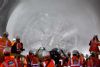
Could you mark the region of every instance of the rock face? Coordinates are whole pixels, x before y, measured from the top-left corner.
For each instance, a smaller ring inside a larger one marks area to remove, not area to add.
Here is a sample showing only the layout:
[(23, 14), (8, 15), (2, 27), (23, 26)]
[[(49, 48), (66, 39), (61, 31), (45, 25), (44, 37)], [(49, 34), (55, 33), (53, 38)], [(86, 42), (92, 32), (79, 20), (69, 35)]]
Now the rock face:
[(20, 2), (17, 7), (16, 7), (12, 13), (9, 18), (9, 20), (7, 24), (6, 30), (10, 33), (10, 39), (11, 39), (16, 36), (20, 36), (23, 42), (26, 49), (25, 53), (26, 51), (27, 53), (30, 49), (34, 48), (38, 48), (42, 46), (47, 47), (45, 48), (49, 50), (55, 47), (63, 48), (68, 50), (77, 49), (77, 48), (84, 53), (88, 51), (88, 45), (89, 41), (94, 34), (99, 34), (99, 27), (98, 25), (100, 20), (99, 19), (100, 13), (99, 15), (97, 14), (100, 9), (100, 8), (95, 8), (98, 6), (95, 4), (99, 4), (99, 1), (95, 1), (91, 0), (92, 1), (86, 0), (82, 1), (76, 0), (57, 0), (59, 1), (47, 0), (42, 1), (34, 0), (20, 0)]

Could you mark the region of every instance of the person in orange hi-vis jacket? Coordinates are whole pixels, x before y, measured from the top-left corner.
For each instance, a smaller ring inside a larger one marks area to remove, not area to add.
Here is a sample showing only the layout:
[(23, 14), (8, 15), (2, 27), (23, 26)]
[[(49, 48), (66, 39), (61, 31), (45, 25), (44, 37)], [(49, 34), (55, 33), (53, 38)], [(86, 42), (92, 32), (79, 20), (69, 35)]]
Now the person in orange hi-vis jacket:
[(100, 67), (100, 60), (97, 58), (95, 53), (91, 53), (91, 55), (87, 61), (86, 63), (88, 64), (85, 66), (90, 67)]
[(9, 36), (8, 32), (4, 32), (2, 38), (0, 38), (0, 53), (2, 53), (5, 47), (9, 47), (7, 46), (11, 47), (11, 42), (8, 37)]
[(76, 50), (75, 50), (71, 53), (73, 54), (72, 57), (68, 62), (68, 67), (82, 67), (82, 65), (79, 58), (79, 52)]
[(16, 40), (14, 44), (11, 49), (11, 52), (15, 54), (21, 54), (23, 50), (24, 51), (26, 49), (23, 48), (23, 44), (18, 36), (17, 35)]
[(27, 64), (28, 62), (27, 67), (39, 67), (39, 59), (36, 54), (36, 50), (30, 50), (28, 55), (27, 56)]
[(48, 51), (43, 51), (43, 56), (42, 54), (43, 58), (42, 63), (42, 67), (55, 67), (55, 63), (53, 59), (51, 59), (50, 54)]
[(85, 67), (85, 58), (83, 54), (81, 52), (79, 58), (80, 59), (80, 63), (81, 63), (83, 67)]
[(89, 51), (91, 52), (89, 53), (94, 52), (96, 53), (96, 57), (98, 58), (98, 53), (99, 55), (100, 51), (98, 46), (100, 46), (100, 41), (99, 43), (98, 37), (99, 36), (95, 35), (92, 40), (91, 40), (89, 44), (90, 46)]
[(4, 56), (4, 60), (0, 66), (1, 67), (18, 67), (18, 65), (17, 61), (14, 56), (10, 56), (11, 50), (11, 48), (10, 47), (6, 47), (3, 51)]
[(21, 57), (22, 56), (19, 56), (15, 59), (17, 59), (18, 67), (27, 67), (27, 61), (25, 56)]

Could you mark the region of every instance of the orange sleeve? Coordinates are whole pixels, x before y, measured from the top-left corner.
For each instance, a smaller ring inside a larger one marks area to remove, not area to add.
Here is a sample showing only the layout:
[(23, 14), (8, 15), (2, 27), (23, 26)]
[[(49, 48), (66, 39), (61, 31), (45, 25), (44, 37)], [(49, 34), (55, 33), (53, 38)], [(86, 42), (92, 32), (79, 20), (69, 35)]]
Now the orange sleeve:
[(2, 45), (2, 39), (0, 37), (0, 45)]
[(87, 66), (93, 67), (91, 66), (93, 66), (93, 62), (90, 58), (87, 62)]
[(5, 67), (3, 63), (0, 65), (0, 67)]
[(12, 46), (12, 44), (10, 40), (8, 40), (8, 46)]

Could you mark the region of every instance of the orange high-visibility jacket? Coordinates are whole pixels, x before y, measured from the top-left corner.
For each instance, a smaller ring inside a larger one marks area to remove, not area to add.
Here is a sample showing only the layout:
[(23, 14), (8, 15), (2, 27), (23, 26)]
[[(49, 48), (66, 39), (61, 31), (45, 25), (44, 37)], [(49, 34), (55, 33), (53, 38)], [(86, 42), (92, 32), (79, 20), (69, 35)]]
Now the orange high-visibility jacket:
[(80, 59), (76, 56), (74, 56), (69, 60), (68, 65), (68, 66), (73, 67), (80, 67), (81, 65)]
[(99, 53), (99, 47), (98, 49), (99, 43), (98, 42), (91, 40), (90, 42), (90, 46), (89, 51), (91, 52), (92, 51), (97, 53), (98, 51)]
[(5, 56), (4, 62), (0, 65), (0, 67), (18, 67), (18, 65), (17, 60), (13, 57), (15, 56)]
[[(55, 67), (55, 63), (53, 59), (50, 60), (50, 62), (49, 61), (45, 61), (43, 62), (43, 67)], [(49, 62), (49, 65), (48, 62)], [(48, 64), (48, 65), (47, 64)], [(47, 66), (46, 66), (47, 65)]]
[(5, 47), (9, 46), (10, 48), (11, 46), (11, 41), (9, 39), (1, 38), (0, 39), (0, 52), (2, 53)]

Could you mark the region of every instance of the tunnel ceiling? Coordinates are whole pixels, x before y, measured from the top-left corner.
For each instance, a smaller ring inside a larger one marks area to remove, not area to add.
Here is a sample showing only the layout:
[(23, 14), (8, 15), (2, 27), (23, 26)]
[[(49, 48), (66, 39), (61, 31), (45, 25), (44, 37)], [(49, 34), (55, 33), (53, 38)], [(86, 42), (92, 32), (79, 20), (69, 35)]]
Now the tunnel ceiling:
[(6, 31), (6, 26), (10, 15), (14, 8), (17, 4), (19, 1), (20, 0), (0, 0), (0, 34), (1, 36), (3, 32)]
[[(13, 38), (13, 34), (14, 36), (17, 31), (21, 36), (21, 38), (24, 43), (26, 48), (27, 48), (28, 45), (26, 44), (30, 44), (32, 48), (34, 46), (33, 44), (32, 42), (35, 42), (34, 45), (39, 44), (42, 42), (37, 42), (35, 41), (38, 41), (39, 36), (45, 36), (40, 34), (42, 30), (38, 30), (44, 28), (49, 25), (51, 25), (53, 31), (54, 30), (59, 28), (60, 22), (57, 27), (57, 28), (53, 29), (54, 26), (51, 24), (47, 24), (46, 25), (45, 21), (54, 23), (54, 21), (61, 22), (64, 20), (66, 20), (63, 22), (68, 22), (70, 28), (71, 26), (73, 30), (71, 30), (68, 32), (72, 34), (74, 31), (74, 33), (78, 31), (77, 36), (79, 43), (78, 42), (79, 46), (77, 47), (81, 47), (84, 46), (85, 48), (87, 44), (88, 46), (88, 42), (91, 34), (99, 33), (100, 26), (100, 12), (100, 0), (67, 0), (68, 1), (60, 0), (46, 0), (40, 1), (36, 0), (18, 0), (0, 0), (0, 7), (1, 5), (0, 14), (0, 31), (1, 35), (7, 28), (7, 30), (11, 35)], [(58, 43), (58, 40), (57, 39), (60, 38), (60, 34), (58, 38), (57, 37), (57, 35), (60, 33), (56, 33), (56, 34), (54, 37), (50, 35), (55, 34), (55, 33), (50, 33), (49, 32), (50, 37), (49, 37), (47, 33), (46, 37), (42, 40), (48, 39), (52, 39), (51, 40), (43, 41), (44, 42), (50, 41), (49, 45), (55, 39)], [(67, 41), (67, 46), (69, 42), (69, 45), (75, 43), (76, 41), (77, 40), (73, 38), (75, 36), (72, 36), (72, 39), (71, 37), (69, 38), (65, 38), (65, 41), (61, 44), (66, 44), (66, 39)], [(16, 24), (17, 25), (9, 26), (9, 24), (11, 25), (12, 22)], [(46, 28), (45, 31), (49, 31), (50, 32), (49, 26), (47, 30)], [(6, 1), (5, 5), (3, 7), (3, 2)], [(64, 25), (65, 29), (67, 24), (64, 23), (65, 27)], [(35, 38), (35, 35), (40, 35), (36, 37)], [(34, 36), (34, 37), (30, 39), (31, 36)], [(39, 29), (38, 25), (39, 23), (40, 27)], [(63, 36), (64, 37), (68, 35), (67, 34)], [(45, 24), (42, 25), (42, 23), (45, 23)], [(15, 28), (18, 26), (18, 29)], [(74, 27), (78, 27), (78, 29), (76, 28)], [(30, 36), (28, 35), (26, 34), (30, 34)], [(8, 25), (8, 27), (5, 26)], [(15, 5), (18, 4), (17, 6)], [(26, 21), (26, 26), (25, 24)], [(74, 23), (69, 23), (72, 22)], [(30, 48), (29, 46), (28, 49)], [(28, 41), (27, 39), (28, 37)], [(56, 44), (55, 42), (54, 44)], [(42, 11), (44, 12), (41, 12)], [(46, 20), (43, 20), (44, 19)], [(36, 23), (33, 23), (34, 22)], [(55, 24), (56, 26), (56, 23)], [(32, 28), (29, 28), (30, 27)], [(14, 29), (11, 29), (12, 28)], [(10, 30), (12, 31), (9, 31)]]
[[(23, 1), (23, 0), (0, 0), (0, 34), (2, 34), (6, 30), (6, 26), (9, 16), (10, 15), (11, 11), (15, 4), (17, 4), (19, 1)], [(91, 6), (93, 6), (95, 11), (95, 10), (98, 16), (98, 18), (100, 18), (100, 0), (83, 0), (89, 3), (89, 4), (91, 4)], [(100, 28), (100, 23), (98, 23), (98, 28)], [(24, 0), (25, 1), (25, 0)], [(100, 21), (100, 20), (99, 20)]]

